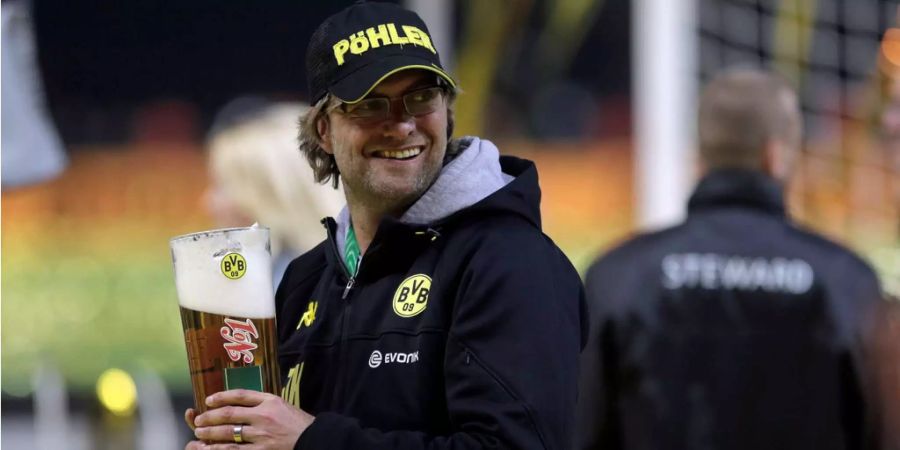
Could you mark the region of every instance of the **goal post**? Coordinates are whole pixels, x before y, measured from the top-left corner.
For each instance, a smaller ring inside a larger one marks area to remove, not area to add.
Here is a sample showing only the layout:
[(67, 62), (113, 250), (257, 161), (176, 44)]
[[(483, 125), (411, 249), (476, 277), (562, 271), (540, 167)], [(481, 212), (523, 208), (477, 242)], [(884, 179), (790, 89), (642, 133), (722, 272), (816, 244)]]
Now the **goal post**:
[(657, 229), (677, 223), (685, 217), (685, 204), (690, 191), (695, 157), (695, 109), (697, 90), (696, 69), (697, 65), (696, 0), (634, 0), (632, 12), (632, 65), (635, 151), (634, 155), (636, 222), (641, 230)]

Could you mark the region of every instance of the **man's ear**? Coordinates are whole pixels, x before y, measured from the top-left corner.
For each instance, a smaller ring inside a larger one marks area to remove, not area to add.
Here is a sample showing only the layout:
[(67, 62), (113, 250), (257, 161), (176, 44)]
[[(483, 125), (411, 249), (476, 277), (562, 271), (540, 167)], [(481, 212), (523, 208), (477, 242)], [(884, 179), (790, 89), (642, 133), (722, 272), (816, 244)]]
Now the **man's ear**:
[(455, 119), (454, 108), (449, 108), (448, 106), (447, 111), (447, 137), (448, 143), (452, 138), (455, 127)]
[(317, 120), (316, 124), (318, 136), (318, 142), (320, 147), (327, 153), (333, 155), (333, 151), (331, 147), (330, 124), (326, 117), (322, 117)]
[(767, 140), (763, 154), (762, 169), (768, 175), (778, 180), (784, 181), (789, 176), (789, 158), (787, 146), (779, 140), (771, 138)]

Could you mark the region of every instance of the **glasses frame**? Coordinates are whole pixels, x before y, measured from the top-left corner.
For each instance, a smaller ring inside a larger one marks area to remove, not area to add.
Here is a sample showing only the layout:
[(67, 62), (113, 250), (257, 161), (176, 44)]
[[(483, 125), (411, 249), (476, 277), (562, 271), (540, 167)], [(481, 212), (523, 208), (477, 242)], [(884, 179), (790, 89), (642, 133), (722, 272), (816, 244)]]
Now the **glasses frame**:
[[(434, 90), (441, 99), (445, 100), (448, 93), (446, 87), (439, 84), (415, 89), (398, 96), (391, 97), (385, 96), (377, 96), (367, 97), (357, 102), (353, 103), (340, 102), (334, 108), (352, 119), (364, 122), (379, 122), (387, 119), (393, 115), (394, 109), (394, 103), (399, 100), (403, 106), (403, 110), (406, 115), (413, 117), (420, 117), (435, 112), (437, 108), (430, 109), (426, 111), (415, 112), (411, 111), (409, 103), (414, 95), (427, 91)], [(354, 110), (367, 103), (371, 104), (376, 103), (387, 103), (387, 107), (378, 111), (383, 111), (371, 116), (358, 114), (354, 114)]]

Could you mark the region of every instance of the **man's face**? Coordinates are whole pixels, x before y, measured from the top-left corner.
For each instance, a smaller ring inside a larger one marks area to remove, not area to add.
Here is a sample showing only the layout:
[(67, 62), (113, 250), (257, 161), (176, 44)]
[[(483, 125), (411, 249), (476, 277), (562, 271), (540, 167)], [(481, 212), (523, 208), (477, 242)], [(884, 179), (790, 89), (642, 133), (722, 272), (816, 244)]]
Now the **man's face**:
[(382, 119), (357, 118), (338, 107), (329, 112), (327, 121), (323, 119), (318, 124), (322, 148), (334, 156), (342, 177), (348, 202), (363, 202), (399, 212), (409, 206), (425, 192), (440, 172), (447, 145), (447, 99), (441, 94), (439, 106), (431, 113), (414, 116), (407, 112), (401, 97), (409, 93), (436, 85), (435, 76), (429, 72), (417, 70), (405, 70), (390, 76), (374, 88), (367, 98), (390, 97), (390, 113)]
[[(889, 100), (882, 116), (883, 142), (888, 156), (888, 168), (896, 173), (900, 173), (900, 74), (898, 74), (892, 81)], [(900, 201), (900, 184), (895, 185), (894, 194), (896, 200)]]
[(894, 155), (895, 167), (900, 170), (900, 74), (898, 74), (898, 78), (892, 81), (888, 103), (882, 116), (882, 126), (887, 150)]

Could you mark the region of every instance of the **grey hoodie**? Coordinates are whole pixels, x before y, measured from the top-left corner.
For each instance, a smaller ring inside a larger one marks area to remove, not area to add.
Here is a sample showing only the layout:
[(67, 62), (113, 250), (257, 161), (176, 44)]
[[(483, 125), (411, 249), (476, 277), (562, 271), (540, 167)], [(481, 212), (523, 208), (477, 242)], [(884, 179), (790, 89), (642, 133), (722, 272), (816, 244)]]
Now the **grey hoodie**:
[[(404, 223), (424, 224), (436, 221), (474, 204), (492, 194), (515, 178), (502, 172), (499, 161), (499, 150), (492, 142), (472, 136), (465, 136), (450, 145), (458, 145), (459, 153), (444, 165), (438, 177), (428, 190), (406, 211), (400, 219)], [(340, 255), (344, 255), (346, 234), (350, 222), (349, 209), (345, 206), (338, 215), (336, 239)]]

